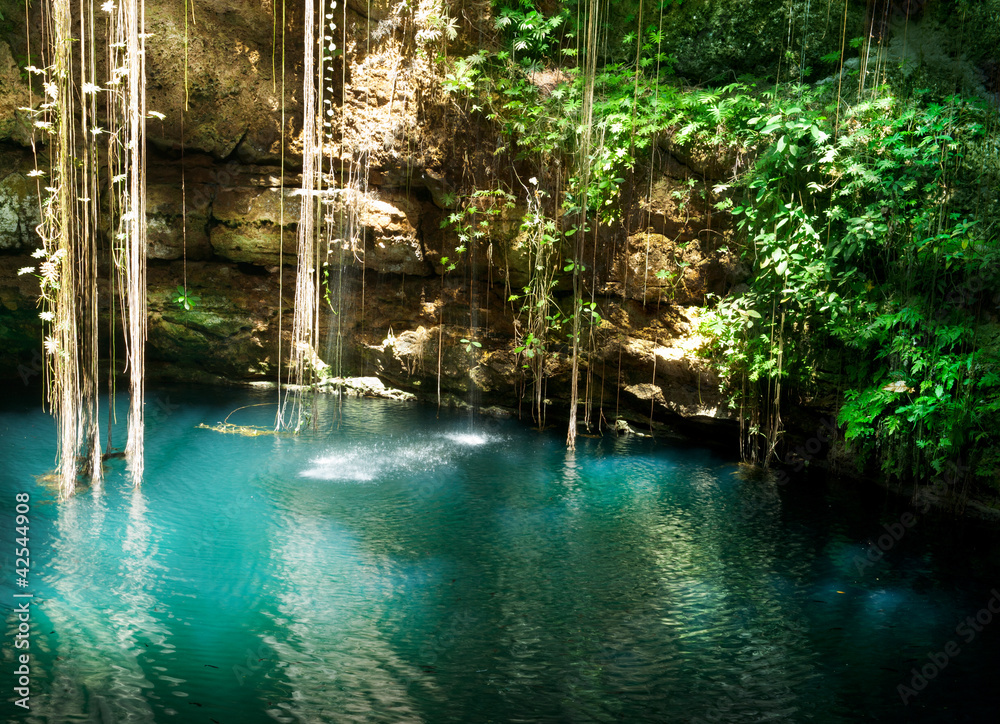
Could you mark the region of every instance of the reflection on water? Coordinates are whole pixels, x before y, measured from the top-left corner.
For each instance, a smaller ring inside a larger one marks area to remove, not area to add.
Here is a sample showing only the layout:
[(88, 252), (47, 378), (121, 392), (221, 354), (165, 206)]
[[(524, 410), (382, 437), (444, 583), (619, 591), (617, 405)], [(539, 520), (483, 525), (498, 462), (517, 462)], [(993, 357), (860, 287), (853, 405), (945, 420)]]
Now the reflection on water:
[(357, 440), (341, 440), (335, 448), (309, 461), (309, 466), (298, 474), (304, 477), (322, 480), (355, 481), (363, 482), (384, 480), (388, 477), (422, 471), (426, 472), (438, 467), (452, 465), (457, 458), (470, 456), (475, 451), (467, 449), (501, 442), (502, 438), (481, 433), (459, 432), (448, 432), (432, 436), (411, 433), (405, 443), (397, 440), (380, 441), (376, 440), (359, 445)]
[[(146, 482), (134, 489), (120, 467), (111, 466), (104, 484), (60, 503), (32, 481), (52, 457), (52, 424), (31, 404), (12, 403), (0, 416), (0, 491), (6, 501), (24, 489), (32, 493), (32, 711), (26, 720), (6, 692), (0, 714), (32, 722), (454, 722), (879, 721), (983, 721), (998, 703), (990, 672), (996, 671), (997, 632), (987, 628), (917, 697), (904, 707), (896, 687), (954, 636), (955, 624), (984, 605), (999, 577), (993, 536), (928, 520), (912, 528), (878, 564), (860, 571), (855, 560), (904, 508), (807, 480), (779, 488), (765, 479), (743, 479), (734, 464), (692, 446), (679, 449), (632, 437), (580, 440), (576, 453), (566, 453), (561, 440), (503, 421), (450, 417), (400, 403), (320, 400), (314, 412), (318, 428), (300, 436), (230, 437), (196, 427), (268, 398), (243, 393), (170, 391), (170, 411), (150, 419)], [(14, 629), (12, 574), (4, 576), (1, 599), (8, 632)], [(242, 410), (240, 424), (269, 424), (273, 408)], [(6, 512), (3, 546), (14, 544)]]
[[(34, 639), (55, 655), (51, 668), (51, 695), (34, 698), (32, 710), (37, 716), (58, 719), (68, 712), (83, 711), (102, 716), (114, 711), (115, 721), (140, 722), (153, 720), (153, 711), (145, 693), (153, 688), (143, 663), (153, 654), (146, 650), (151, 644), (160, 656), (174, 654), (168, 628), (155, 617), (157, 600), (150, 590), (159, 577), (143, 493), (138, 489), (128, 489), (120, 500), (122, 517), (113, 516), (113, 526), (123, 521), (125, 530), (110, 530), (105, 498), (98, 487), (87, 501), (83, 495), (61, 504), (50, 555), (44, 559), (52, 564), (42, 578), (49, 592), (39, 607), (53, 630)], [(173, 685), (183, 684), (183, 680), (173, 679)]]

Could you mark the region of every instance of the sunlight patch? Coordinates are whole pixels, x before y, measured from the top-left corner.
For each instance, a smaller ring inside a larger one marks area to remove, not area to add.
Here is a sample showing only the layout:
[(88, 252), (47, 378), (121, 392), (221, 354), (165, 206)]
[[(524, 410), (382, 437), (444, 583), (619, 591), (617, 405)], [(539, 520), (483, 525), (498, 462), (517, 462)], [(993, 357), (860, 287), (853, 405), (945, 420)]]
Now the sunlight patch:
[(420, 445), (412, 445), (391, 449), (367, 448), (356, 450), (336, 452), (310, 460), (310, 467), (300, 473), (300, 477), (322, 480), (332, 480), (365, 482), (382, 478), (390, 474), (399, 472), (414, 473), (426, 472), (448, 461), (445, 446), (439, 442)]
[(447, 439), (460, 445), (469, 446), (478, 446), (488, 444), (496, 439), (483, 433), (468, 433), (453, 432), (442, 435)]
[(348, 452), (320, 457), (311, 461), (311, 467), (299, 473), (301, 477), (322, 480), (342, 480), (364, 482), (373, 480), (379, 470), (376, 462), (368, 456), (355, 452)]

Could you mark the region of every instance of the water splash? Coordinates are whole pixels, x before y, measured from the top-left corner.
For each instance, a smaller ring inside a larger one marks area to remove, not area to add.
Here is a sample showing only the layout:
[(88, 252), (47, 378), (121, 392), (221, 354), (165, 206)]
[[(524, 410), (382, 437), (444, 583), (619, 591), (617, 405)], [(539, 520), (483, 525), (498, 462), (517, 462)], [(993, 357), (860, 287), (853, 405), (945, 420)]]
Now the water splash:
[(499, 438), (482, 433), (462, 432), (452, 432), (443, 434), (444, 438), (463, 446), (479, 446), (497, 442)]

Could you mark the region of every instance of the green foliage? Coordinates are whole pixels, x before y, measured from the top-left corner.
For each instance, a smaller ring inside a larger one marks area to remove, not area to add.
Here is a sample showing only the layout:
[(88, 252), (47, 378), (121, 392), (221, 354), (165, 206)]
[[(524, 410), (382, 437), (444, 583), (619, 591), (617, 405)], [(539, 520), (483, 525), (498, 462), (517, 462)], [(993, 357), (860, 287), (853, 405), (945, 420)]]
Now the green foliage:
[[(457, 209), (451, 213), (440, 222), (440, 229), (452, 228), (456, 233), (458, 243), (455, 248), (456, 255), (463, 255), (471, 244), (489, 240), (492, 222), (507, 210), (514, 208), (514, 197), (500, 188), (475, 190), (471, 195), (460, 198), (456, 195), (447, 195), (444, 200), (447, 206), (457, 205)], [(446, 256), (441, 259), (443, 271), (453, 271), (457, 265), (457, 258), (453, 259)]]
[(174, 293), (172, 301), (188, 311), (192, 310), (201, 301), (201, 297), (190, 292), (190, 290), (185, 290), (185, 286), (178, 285)]
[(887, 89), (845, 111), (839, 130), (830, 121), (823, 92), (799, 89), (746, 123), (759, 160), (740, 185), (743, 200), (732, 209), (748, 242), (744, 257), (754, 270), (749, 290), (741, 296), (720, 301), (704, 325), (718, 369), (741, 405), (760, 405), (761, 389), (783, 381), (801, 390), (815, 389), (815, 369), (838, 349), (850, 382), (839, 414), (847, 436), (865, 456), (879, 461), (886, 474), (909, 477), (939, 473), (958, 459), (975, 462), (984, 478), (982, 451), (1000, 444), (1000, 370), (996, 343), (983, 344), (989, 322), (982, 306), (985, 292), (1000, 288), (995, 230), (988, 232), (976, 218), (977, 203), (962, 204), (955, 188), (975, 182), (961, 163), (962, 152), (978, 142), (992, 113), (978, 103), (952, 96), (943, 104), (896, 97)]
[[(440, 43), (445, 49), (448, 42), (456, 39), (458, 35), (458, 24), (456, 19), (450, 16), (448, 5), (444, 1), (439, 1), (423, 8), (414, 15), (415, 24), (417, 28), (416, 41), (420, 46)], [(422, 51), (422, 48), (418, 48), (418, 53)]]
[[(839, 408), (847, 439), (889, 475), (916, 476), (938, 472), (959, 461), (970, 464), (979, 478), (995, 480), (1000, 469), (1000, 336), (988, 310), (1000, 285), (998, 249), (1000, 164), (986, 129), (998, 129), (997, 112), (967, 99), (918, 89), (904, 93), (859, 82), (858, 64), (846, 62), (865, 49), (862, 10), (845, 8), (846, 39), (827, 33), (824, 15), (797, 1), (767, 10), (726, 1), (713, 4), (713, 29), (723, 11), (763, 29), (777, 32), (782, 64), (778, 83), (745, 77), (722, 86), (683, 87), (672, 74), (692, 65), (677, 35), (702, 12), (693, 4), (665, 3), (655, 22), (627, 0), (611, 3), (628, 30), (601, 53), (595, 77), (578, 69), (545, 67), (561, 54), (577, 63), (569, 45), (584, 18), (567, 18), (563, 10), (543, 19), (531, 3), (501, 4), (497, 21), (507, 34), (509, 49), (481, 62), (454, 65), (447, 88), (475, 99), (472, 108), (495, 122), (506, 145), (499, 150), (533, 165), (548, 186), (562, 189), (557, 203), (542, 204), (542, 193), (531, 194), (523, 231), (542, 260), (522, 294), (524, 320), (516, 350), (536, 373), (583, 306), (564, 313), (553, 294), (555, 260), (575, 234), (619, 221), (621, 190), (663, 141), (733, 161), (733, 179), (704, 190), (704, 197), (736, 220), (743, 261), (752, 272), (745, 293), (719, 300), (704, 322), (707, 349), (731, 397), (748, 421), (749, 437), (769, 457), (780, 437), (780, 412), (792, 396), (808, 398), (834, 386), (847, 387)], [(730, 47), (723, 33), (714, 54), (743, 53), (750, 64), (772, 51)], [(792, 20), (806, 36), (791, 45), (780, 41)], [(809, 86), (810, 65), (837, 74)], [(584, 110), (592, 88), (593, 102), (589, 133), (584, 133)], [(696, 191), (693, 185), (676, 199), (682, 208)], [(664, 268), (655, 275), (678, 283), (682, 267), (673, 276)], [(577, 277), (581, 270), (571, 258), (562, 268)], [(848, 102), (846, 88), (864, 88)]]
[(560, 42), (560, 32), (570, 15), (569, 9), (561, 8), (553, 15), (547, 17), (536, 8), (532, 0), (520, 0), (516, 3), (499, 2), (499, 12), (494, 21), (497, 29), (504, 31), (510, 42), (510, 58), (524, 65), (532, 65), (548, 59), (558, 47)]
[[(666, 3), (612, 0), (607, 17), (610, 39), (630, 35), (631, 44), (609, 43), (607, 61), (635, 62), (637, 29), (655, 25), (662, 35), (662, 49), (676, 59), (676, 73), (699, 85), (722, 83), (749, 74), (773, 80), (780, 72), (781, 80), (800, 79), (803, 69), (823, 67), (819, 59), (841, 48), (840, 32), (845, 3), (830, 13), (831, 8), (824, 2), (821, 10), (816, 0), (791, 0), (770, 3), (741, 0), (702, 0)], [(865, 33), (865, 5), (852, 2), (847, 9), (847, 38)]]
[(471, 354), (474, 349), (478, 349), (482, 348), (482, 344), (478, 341), (474, 340), (470, 340), (466, 338), (463, 338), (459, 340), (461, 344), (465, 347), (466, 352)]
[(622, 39), (622, 45), (630, 51), (638, 46), (638, 56), (637, 61), (640, 68), (645, 71), (657, 70), (664, 76), (672, 76), (677, 59), (674, 55), (667, 53), (664, 49), (665, 35), (663, 29), (652, 23), (647, 28), (642, 38), (642, 43), (638, 42), (639, 34), (635, 32), (627, 33)]
[(446, 72), (442, 82), (443, 86), (447, 92), (458, 95), (465, 94), (472, 94), (476, 88), (476, 82), (480, 74), (480, 66), (485, 61), (485, 57), (481, 52), (464, 58), (459, 58), (454, 61), (450, 70)]

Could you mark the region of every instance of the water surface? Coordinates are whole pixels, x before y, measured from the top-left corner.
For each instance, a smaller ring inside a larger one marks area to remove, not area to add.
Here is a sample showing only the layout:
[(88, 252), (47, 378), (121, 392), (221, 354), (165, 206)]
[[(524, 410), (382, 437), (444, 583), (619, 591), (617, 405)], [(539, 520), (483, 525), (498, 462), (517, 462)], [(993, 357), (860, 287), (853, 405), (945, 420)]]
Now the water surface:
[[(734, 462), (693, 444), (669, 445), (635, 437), (582, 438), (576, 454), (566, 453), (559, 432), (538, 433), (514, 421), (481, 420), (404, 403), (321, 399), (317, 429), (296, 437), (227, 435), (195, 426), (220, 421), (239, 406), (229, 422), (269, 426), (274, 418), (273, 393), (164, 389), (149, 391), (146, 476), (140, 489), (128, 484), (122, 461), (111, 461), (104, 483), (59, 503), (52, 490), (35, 481), (52, 466), (54, 427), (34, 397), (9, 397), (0, 415), (0, 521), (3, 569), (0, 598), (5, 624), (2, 719), (31, 722), (378, 722), (993, 721), (1000, 701), (997, 691), (999, 622), (982, 625), (969, 641), (955, 629), (986, 606), (1000, 581), (995, 533), (914, 513), (917, 519), (874, 565), (858, 565), (873, 543), (910, 508), (878, 491), (850, 489), (805, 476), (784, 486), (742, 478)], [(31, 711), (14, 705), (15, 648), (14, 495), (31, 494)], [(898, 688), (953, 640), (960, 649), (906, 705)]]

